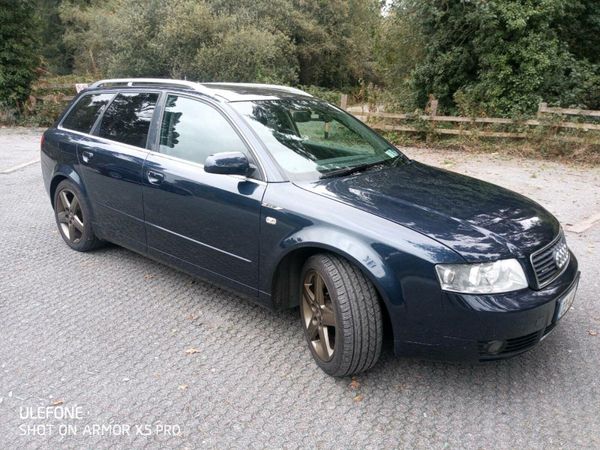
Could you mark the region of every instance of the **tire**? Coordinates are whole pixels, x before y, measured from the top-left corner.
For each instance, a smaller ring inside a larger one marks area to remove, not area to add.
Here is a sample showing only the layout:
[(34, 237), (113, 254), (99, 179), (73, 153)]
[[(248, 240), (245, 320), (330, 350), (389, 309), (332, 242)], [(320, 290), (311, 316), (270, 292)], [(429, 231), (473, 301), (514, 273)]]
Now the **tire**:
[(301, 276), (300, 313), (305, 336), (310, 350), (316, 362), (323, 371), (332, 376), (348, 376), (368, 370), (376, 363), (380, 356), (383, 337), (383, 317), (377, 292), (371, 282), (364, 276), (360, 270), (344, 259), (330, 254), (318, 254), (309, 258), (303, 267)]
[(68, 180), (63, 180), (58, 185), (55, 191), (53, 202), (56, 223), (60, 234), (67, 245), (74, 250), (84, 252), (95, 249), (102, 245), (102, 241), (98, 239), (94, 233), (91, 221), (91, 210), (86, 199), (82, 194), (77, 185)]

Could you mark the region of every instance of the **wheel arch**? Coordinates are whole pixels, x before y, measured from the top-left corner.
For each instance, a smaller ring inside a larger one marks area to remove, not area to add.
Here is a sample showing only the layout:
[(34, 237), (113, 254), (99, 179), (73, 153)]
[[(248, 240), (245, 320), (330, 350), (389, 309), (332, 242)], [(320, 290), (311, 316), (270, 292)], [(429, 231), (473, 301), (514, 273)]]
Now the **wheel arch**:
[[(342, 249), (318, 242), (307, 242), (289, 249), (281, 257), (276, 265), (271, 278), (271, 296), (274, 307), (278, 309), (292, 308), (299, 305), (300, 295), (301, 271), (304, 264), (311, 256), (322, 253), (335, 255), (348, 261), (359, 269), (364, 276), (372, 283), (378, 295), (384, 320), (384, 334), (393, 338), (393, 330), (390, 313), (388, 307), (388, 295), (380, 280), (382, 274), (361, 262), (356, 255)], [(373, 255), (369, 261), (374, 261), (375, 255)]]
[(57, 186), (64, 180), (68, 180), (74, 183), (80, 190), (83, 194), (87, 196), (87, 193), (82, 182), (80, 175), (76, 171), (71, 168), (67, 167), (58, 167), (52, 177), (49, 188), (50, 199), (52, 207), (54, 208), (54, 198)]

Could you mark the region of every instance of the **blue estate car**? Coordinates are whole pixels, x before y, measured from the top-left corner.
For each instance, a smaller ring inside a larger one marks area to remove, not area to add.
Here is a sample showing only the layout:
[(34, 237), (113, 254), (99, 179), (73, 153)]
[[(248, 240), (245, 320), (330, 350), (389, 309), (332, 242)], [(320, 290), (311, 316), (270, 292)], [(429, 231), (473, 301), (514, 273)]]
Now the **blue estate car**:
[(280, 86), (149, 79), (99, 80), (77, 96), (55, 125), (44, 133), (41, 154), (43, 176), (62, 238), (73, 250), (86, 251), (110, 241), (237, 292), (273, 309), (298, 307), (308, 346), (317, 364), (328, 374), (342, 376), (370, 369), (378, 360), (384, 335), (393, 340), (396, 354), (450, 359), (490, 360), (513, 356), (531, 348), (551, 331), (573, 302), (579, 277), (577, 260), (569, 250), (559, 222), (540, 205), (520, 195), (494, 185), (410, 160), (374, 131), (345, 112), (300, 90)]

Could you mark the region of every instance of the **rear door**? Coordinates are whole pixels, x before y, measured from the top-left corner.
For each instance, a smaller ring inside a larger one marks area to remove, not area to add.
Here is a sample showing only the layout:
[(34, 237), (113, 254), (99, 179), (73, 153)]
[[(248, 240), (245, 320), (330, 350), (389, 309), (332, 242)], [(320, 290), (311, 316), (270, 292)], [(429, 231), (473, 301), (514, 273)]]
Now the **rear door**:
[(167, 96), (154, 151), (150, 153), (144, 166), (144, 204), (149, 254), (197, 275), (225, 284), (250, 295), (257, 295), (260, 215), (261, 201), (267, 184), (256, 178), (211, 174), (204, 172), (203, 163), (208, 155), (222, 152), (241, 151), (254, 160), (245, 141), (227, 117), (213, 105), (195, 98), (173, 94)]
[(78, 141), (78, 154), (87, 191), (93, 208), (95, 228), (100, 236), (134, 250), (144, 252), (146, 248), (142, 194), (142, 166), (148, 154), (147, 145), (150, 130), (159, 96), (159, 92), (122, 92), (117, 94), (105, 111), (91, 136)]

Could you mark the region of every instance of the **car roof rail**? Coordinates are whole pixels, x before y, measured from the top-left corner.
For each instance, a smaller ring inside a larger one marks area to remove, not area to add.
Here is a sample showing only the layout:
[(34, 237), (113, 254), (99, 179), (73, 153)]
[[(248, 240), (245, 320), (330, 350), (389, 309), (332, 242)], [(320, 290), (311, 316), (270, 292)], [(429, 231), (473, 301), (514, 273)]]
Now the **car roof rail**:
[(246, 83), (224, 82), (207, 82), (201, 84), (209, 87), (214, 85), (217, 89), (218, 85), (227, 86), (255, 87), (273, 89), (275, 89), (286, 92), (296, 94), (312, 97), (313, 96), (309, 93), (297, 88), (281, 85), (270, 84), (252, 83)]
[(95, 88), (116, 86), (114, 87), (123, 86), (129, 87), (140, 86), (154, 86), (152, 85), (167, 87), (181, 87), (190, 89), (210, 96), (214, 96), (213, 92), (208, 88), (197, 82), (185, 80), (179, 80), (155, 78), (120, 78), (116, 79), (105, 79), (97, 81), (90, 85), (89, 88)]

